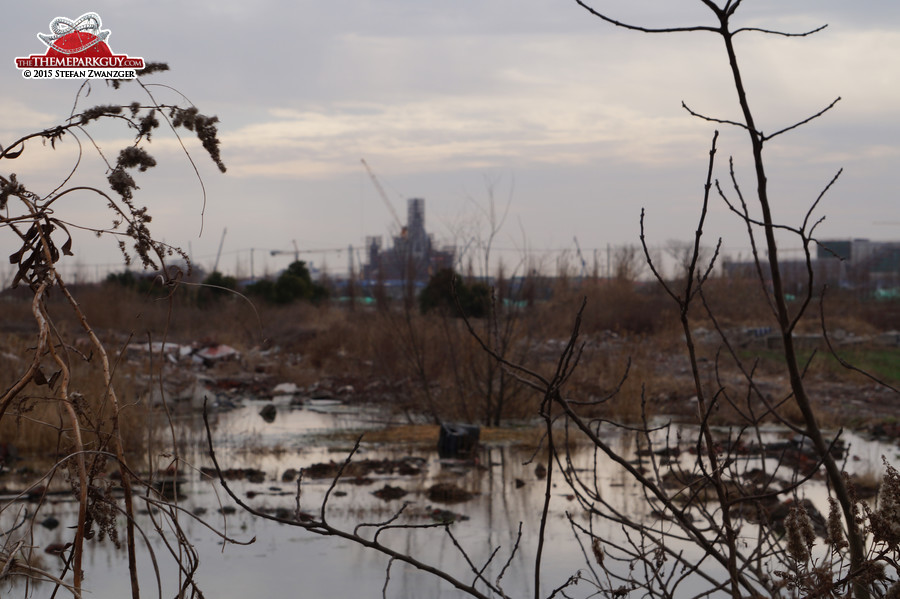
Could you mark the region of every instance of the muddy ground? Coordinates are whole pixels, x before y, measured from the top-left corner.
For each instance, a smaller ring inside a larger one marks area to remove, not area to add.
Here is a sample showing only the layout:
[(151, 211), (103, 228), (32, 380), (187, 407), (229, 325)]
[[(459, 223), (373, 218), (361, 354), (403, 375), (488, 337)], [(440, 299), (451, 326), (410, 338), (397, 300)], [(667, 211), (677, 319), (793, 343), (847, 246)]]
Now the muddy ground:
[[(163, 384), (168, 399), (187, 408), (201, 406), (205, 398), (214, 409), (228, 409), (239, 404), (241, 398), (269, 399), (288, 396), (296, 403), (339, 402), (354, 405), (372, 405), (389, 406), (406, 405), (412, 382), (408, 379), (395, 380), (364, 372), (321, 377), (306, 386), (285, 381), (285, 362), (301, 364), (304, 357), (274, 349), (242, 352), (228, 347), (209, 344), (201, 350), (173, 345)], [(888, 384), (881, 384), (856, 372), (809, 368), (805, 376), (806, 387), (823, 428), (846, 428), (879, 436), (900, 437), (900, 420), (897, 416), (897, 391)], [(719, 394), (719, 406), (714, 417), (721, 424), (740, 422), (739, 412), (748, 412), (750, 404), (757, 415), (766, 407), (760, 396), (770, 405), (784, 404), (782, 411), (789, 420), (800, 422), (799, 412), (792, 404), (789, 383), (785, 374), (777, 367), (759, 365), (753, 376), (754, 393), (749, 393), (746, 377), (737, 368), (725, 366), (725, 362), (701, 358), (699, 365), (706, 395), (710, 398), (717, 390), (726, 389), (728, 394)], [(645, 393), (648, 414), (669, 416), (689, 422), (695, 419), (697, 404), (690, 364), (684, 353), (662, 351), (648, 356), (656, 375), (668, 385), (665, 390)], [(583, 360), (590, 361), (593, 353), (611, 350), (607, 346), (587, 346)], [(129, 354), (131, 360), (141, 360), (141, 347), (135, 347)], [(435, 422), (430, 414), (419, 414), (419, 422)], [(885, 349), (884, 344), (872, 344), (881, 351)], [(548, 368), (554, 366), (552, 359), (547, 361)], [(888, 345), (887, 351), (900, 351)]]

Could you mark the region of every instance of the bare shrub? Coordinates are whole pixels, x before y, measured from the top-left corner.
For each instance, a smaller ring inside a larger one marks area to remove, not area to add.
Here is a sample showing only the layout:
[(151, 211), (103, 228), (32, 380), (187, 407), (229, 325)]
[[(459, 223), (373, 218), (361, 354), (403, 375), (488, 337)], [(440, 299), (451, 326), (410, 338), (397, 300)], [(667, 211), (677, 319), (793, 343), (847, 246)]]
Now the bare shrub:
[[(150, 232), (150, 210), (136, 201), (137, 177), (157, 164), (145, 148), (150, 137), (165, 125), (183, 145), (179, 130), (192, 132), (221, 171), (226, 170), (219, 155), (215, 117), (204, 116), (195, 107), (158, 103), (150, 89), (137, 79), (141, 101), (82, 109), (80, 92), (69, 118), (59, 125), (12, 140), (0, 150), (0, 160), (13, 160), (24, 152), (51, 152), (63, 144), (76, 143), (79, 150), (74, 170), (79, 166), (83, 149), (93, 147), (108, 167), (107, 180), (112, 193), (94, 187), (70, 186), (70, 174), (62, 173), (60, 182), (31, 181), (12, 173), (0, 175), (0, 229), (21, 247), (9, 257), (15, 273), (11, 284), (28, 298), (17, 306), (33, 325), (14, 332), (20, 341), (10, 345), (17, 353), (3, 358), (13, 367), (0, 398), (0, 424), (6, 451), (16, 443), (45, 455), (44, 469), (28, 479), (13, 501), (0, 502), (0, 515), (17, 521), (4, 534), (4, 543), (0, 549), (0, 580), (41, 580), (80, 598), (86, 574), (85, 547), (106, 538), (126, 549), (133, 598), (141, 595), (137, 571), (138, 538), (147, 533), (137, 526), (135, 516), (139, 505), (160, 510), (156, 524), (176, 533), (168, 556), (179, 566), (178, 596), (199, 596), (193, 576), (199, 562), (180, 526), (185, 514), (154, 487), (154, 460), (146, 474), (142, 444), (141, 423), (146, 424), (147, 406), (139, 405), (119, 366), (118, 351), (128, 339), (100, 339), (103, 334), (89, 323), (88, 313), (75, 298), (76, 288), (65, 281), (56, 266), (74, 253), (71, 229), (78, 228), (115, 237), (127, 265), (135, 254), (141, 266), (160, 273), (161, 284), (173, 290), (181, 273), (167, 269), (167, 261), (174, 256), (187, 259), (183, 252), (157, 240)], [(37, 568), (34, 552), (41, 549), (27, 543), (35, 518), (45, 508), (44, 494), (49, 490), (69, 492), (78, 504), (78, 519), (60, 553), (63, 560), (50, 571)], [(121, 123), (135, 137), (116, 155), (101, 152), (89, 130), (99, 122)], [(112, 224), (66, 221), (60, 215), (68, 202), (75, 198), (107, 205)], [(17, 511), (16, 499), (35, 496), (38, 506), (31, 513)], [(111, 308), (108, 299), (94, 304), (93, 309)], [(143, 74), (163, 69), (152, 62)], [(176, 450), (171, 465), (179, 466)], [(103, 312), (91, 314), (103, 321)], [(0, 463), (0, 474), (8, 467)]]

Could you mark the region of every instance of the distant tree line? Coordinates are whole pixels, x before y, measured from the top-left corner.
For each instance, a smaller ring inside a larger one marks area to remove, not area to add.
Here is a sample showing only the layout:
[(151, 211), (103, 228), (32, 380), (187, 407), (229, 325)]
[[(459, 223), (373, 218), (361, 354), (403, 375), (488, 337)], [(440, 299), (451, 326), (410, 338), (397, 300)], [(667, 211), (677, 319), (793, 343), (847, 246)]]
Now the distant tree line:
[[(255, 282), (241, 289), (237, 278), (215, 271), (205, 277), (200, 287), (192, 297), (201, 306), (216, 302), (238, 291), (272, 304), (283, 305), (298, 301), (318, 303), (328, 298), (329, 294), (327, 288), (319, 283), (312, 281), (310, 273), (305, 261), (294, 261), (275, 280), (263, 279)], [(155, 276), (143, 275), (129, 270), (119, 273), (110, 273), (106, 279), (106, 283), (132, 289), (140, 293), (148, 293), (153, 289)]]

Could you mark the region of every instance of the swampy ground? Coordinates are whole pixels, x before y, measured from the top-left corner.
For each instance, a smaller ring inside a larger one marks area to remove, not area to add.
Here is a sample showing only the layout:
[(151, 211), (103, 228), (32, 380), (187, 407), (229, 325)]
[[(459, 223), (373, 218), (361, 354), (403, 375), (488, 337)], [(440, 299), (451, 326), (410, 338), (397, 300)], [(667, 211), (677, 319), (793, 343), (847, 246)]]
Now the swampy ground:
[[(252, 590), (276, 596), (291, 592), (298, 559), (307, 571), (328, 572), (320, 592), (350, 597), (384, 584), (386, 564), (355, 546), (315, 538), (291, 527), (259, 520), (234, 505), (212, 475), (202, 411), (208, 414), (212, 441), (231, 488), (252, 508), (268, 514), (295, 513), (300, 493), (300, 510), (317, 510), (347, 455), (356, 447), (352, 469), (335, 485), (328, 505), (336, 521), (349, 524), (390, 518), (407, 501), (407, 516), (417, 522), (452, 522), (461, 542), (490, 546), (509, 546), (518, 522), (534, 523), (544, 495), (541, 473), (532, 460), (543, 433), (535, 421), (541, 397), (498, 370), (459, 319), (446, 314), (424, 314), (396, 305), (384, 308), (339, 304), (275, 306), (251, 305), (238, 296), (199, 306), (195, 297), (171, 298), (101, 284), (78, 290), (86, 315), (114, 357), (116, 386), (123, 404), (120, 423), (138, 471), (190, 512), (187, 532), (208, 566), (199, 576), (211, 596), (231, 597), (249, 580), (233, 576), (236, 564), (253, 568)], [(681, 335), (662, 299), (640, 287), (591, 289), (579, 340), (584, 352), (566, 390), (570, 397), (592, 402), (594, 416), (621, 422), (693, 420), (696, 411), (694, 382)], [(877, 478), (881, 456), (896, 458), (896, 393), (873, 378), (895, 386), (900, 377), (896, 306), (851, 302), (836, 309), (828, 330), (812, 319), (796, 331), (818, 417), (826, 429), (854, 431), (848, 468), (863, 478)], [(3, 468), (0, 479), (4, 515), (10, 522), (41, 508), (31, 541), (52, 570), (75, 514), (71, 490), (61, 476), (44, 485), (34, 481), (65, 453), (67, 434), (55, 403), (42, 401), (47, 389), (33, 386), (0, 423)], [(764, 314), (720, 295), (726, 316), (714, 322), (699, 316), (691, 331), (698, 350), (702, 384), (709, 389), (727, 389), (734, 403), (722, 402), (711, 418), (725, 431), (746, 401), (758, 406), (759, 396), (747, 393), (747, 373), (752, 373), (755, 392), (776, 403), (789, 394), (777, 348)], [(583, 289), (561, 293), (553, 300), (505, 313), (505, 357), (537, 372), (552, 372), (569, 335)], [(0, 378), (8, 386), (28, 363), (33, 331), (27, 298), (9, 295), (0, 318)], [(71, 343), (73, 383), (88, 401), (104, 392), (85, 336), (61, 309), (56, 326)], [(549, 540), (556, 546), (574, 549), (551, 556), (547, 571), (564, 578), (580, 557), (566, 516), (574, 498), (561, 486), (552, 496)], [(478, 452), (461, 460), (444, 460), (437, 454), (438, 420), (480, 425)], [(452, 568), (458, 566), (451, 540), (410, 533), (398, 541)], [(642, 519), (640, 490), (611, 467), (601, 483), (622, 507)], [(439, 596), (448, 589), (405, 570), (392, 578), (403, 596)], [(127, 595), (127, 580), (111, 575), (92, 578), (95, 598)], [(107, 541), (91, 544), (91, 566), (120, 561), (122, 552)], [(211, 521), (250, 546), (222, 546), (193, 516)], [(533, 546), (525, 539), (512, 571), (528, 573)], [(622, 455), (638, 460), (633, 438), (620, 433), (617, 442)], [(871, 378), (845, 368), (843, 359), (869, 371)], [(492, 331), (490, 322), (475, 321), (475, 332)], [(786, 407), (780, 414), (789, 421), (799, 416)], [(773, 421), (767, 435), (783, 437)], [(145, 563), (142, 576), (155, 577)], [(342, 576), (350, 568), (359, 576)]]

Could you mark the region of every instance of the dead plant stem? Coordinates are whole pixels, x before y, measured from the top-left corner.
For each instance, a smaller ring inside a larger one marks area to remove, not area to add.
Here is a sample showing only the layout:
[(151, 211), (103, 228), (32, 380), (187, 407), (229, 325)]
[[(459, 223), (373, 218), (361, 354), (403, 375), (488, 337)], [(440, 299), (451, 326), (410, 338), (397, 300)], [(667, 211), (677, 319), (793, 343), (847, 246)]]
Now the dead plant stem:
[[(140, 590), (137, 573), (133, 500), (133, 492), (130, 475), (125, 466), (127, 462), (123, 445), (119, 423), (120, 409), (112, 378), (109, 358), (104, 345), (100, 340), (88, 322), (86, 316), (58, 273), (54, 270), (56, 283), (66, 298), (82, 327), (88, 336), (100, 359), (103, 373), (106, 393), (104, 401), (109, 400), (113, 407), (111, 436), (119, 465), (124, 496), (125, 510), (127, 515), (126, 522), (126, 539), (132, 599), (140, 599)], [(86, 501), (82, 501), (82, 505), (86, 505)]]

